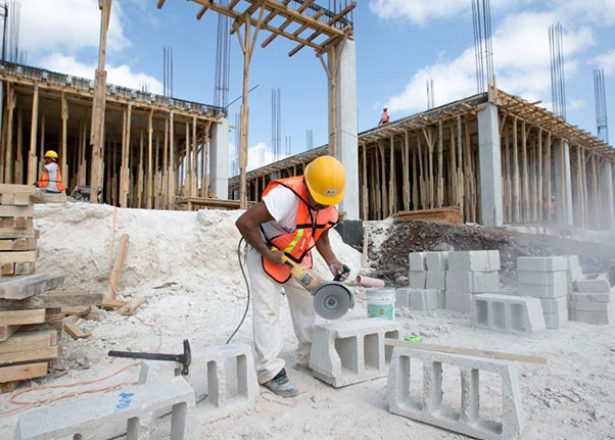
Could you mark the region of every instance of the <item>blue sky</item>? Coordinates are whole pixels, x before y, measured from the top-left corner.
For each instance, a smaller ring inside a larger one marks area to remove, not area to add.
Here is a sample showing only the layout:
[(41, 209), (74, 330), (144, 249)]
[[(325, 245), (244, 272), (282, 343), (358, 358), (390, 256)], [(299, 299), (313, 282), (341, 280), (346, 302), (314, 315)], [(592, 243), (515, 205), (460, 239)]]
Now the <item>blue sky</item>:
[[(360, 0), (354, 14), (357, 57), (358, 122), (360, 132), (377, 124), (383, 104), (388, 104), (393, 120), (423, 110), (426, 106), (425, 80), (434, 79), (436, 106), (476, 92), (471, 5), (470, 0)], [(563, 24), (568, 121), (592, 133), (596, 133), (592, 69), (605, 67), (608, 113), (613, 122), (615, 115), (615, 0), (491, 0), (494, 41), (494, 61), (498, 87), (550, 108), (550, 90), (548, 26), (558, 21)], [(200, 22), (195, 19), (199, 5), (181, 0), (168, 0), (161, 10), (156, 9), (155, 0), (114, 0), (107, 62), (110, 82), (137, 88), (146, 83), (152, 92), (162, 92), (162, 47), (172, 47), (174, 54), (174, 97), (208, 103), (213, 102), (213, 93), (217, 15), (209, 10)], [(282, 94), (282, 145), (286, 136), (292, 136), (293, 154), (305, 150), (306, 129), (313, 129), (315, 147), (324, 144), (327, 138), (327, 85), (324, 70), (311, 49), (305, 48), (292, 58), (286, 56), (295, 44), (278, 37), (267, 49), (256, 48), (251, 64), (250, 87), (259, 86), (250, 95), (250, 163), (252, 167), (271, 160), (271, 89), (278, 86)], [(92, 78), (96, 62), (100, 16), (96, 0), (22, 0), (20, 47), (26, 51), (28, 64)], [(230, 100), (240, 96), (242, 84), (242, 59), (236, 36), (231, 38)], [(239, 101), (228, 110), (231, 125), (239, 108)], [(263, 41), (269, 34), (262, 31), (258, 40)], [(610, 139), (612, 145), (615, 134), (614, 127)]]

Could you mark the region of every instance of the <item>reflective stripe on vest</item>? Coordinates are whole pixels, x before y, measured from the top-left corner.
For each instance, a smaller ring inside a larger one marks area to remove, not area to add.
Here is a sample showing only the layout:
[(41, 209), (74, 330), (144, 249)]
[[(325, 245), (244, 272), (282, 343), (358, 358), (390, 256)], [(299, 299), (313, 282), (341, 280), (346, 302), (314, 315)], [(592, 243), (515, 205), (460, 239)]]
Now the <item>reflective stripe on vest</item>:
[[(284, 251), (289, 258), (296, 262), (312, 267), (312, 262), (310, 251), (322, 234), (337, 224), (339, 216), (335, 207), (331, 206), (312, 214), (308, 202), (307, 189), (302, 176), (299, 176), (270, 182), (261, 196), (266, 196), (274, 187), (281, 185), (292, 191), (299, 200), (295, 231), (274, 237), (265, 237), (268, 245)], [(262, 257), (263, 267), (266, 273), (279, 283), (284, 283), (290, 279), (291, 273), (289, 266), (272, 263)], [(264, 230), (260, 228), (264, 235)]]

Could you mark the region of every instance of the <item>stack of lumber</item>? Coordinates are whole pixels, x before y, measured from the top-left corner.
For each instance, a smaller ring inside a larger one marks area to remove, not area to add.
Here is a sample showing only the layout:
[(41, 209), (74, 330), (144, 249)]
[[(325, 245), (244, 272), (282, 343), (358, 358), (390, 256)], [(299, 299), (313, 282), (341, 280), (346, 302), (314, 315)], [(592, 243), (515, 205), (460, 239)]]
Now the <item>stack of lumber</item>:
[(93, 295), (86, 291), (59, 291), (65, 277), (58, 275), (33, 274), (37, 254), (36, 243), (38, 232), (33, 227), (33, 213), (32, 198), (35, 188), (22, 185), (0, 185), (0, 198), (2, 202), (0, 214), (2, 218), (0, 262), (2, 263), (2, 275), (0, 279), (0, 385), (3, 392), (12, 391), (19, 381), (45, 376), (55, 360), (63, 353), (59, 342), (63, 327), (74, 337), (73, 332), (83, 338), (88, 335), (73, 324), (77, 317), (91, 312), (92, 306), (102, 303), (102, 295)]
[(391, 216), (397, 221), (424, 221), (454, 224), (463, 224), (463, 218), (459, 206), (452, 206), (450, 207), (446, 207), (422, 210), (406, 211), (401, 211)]

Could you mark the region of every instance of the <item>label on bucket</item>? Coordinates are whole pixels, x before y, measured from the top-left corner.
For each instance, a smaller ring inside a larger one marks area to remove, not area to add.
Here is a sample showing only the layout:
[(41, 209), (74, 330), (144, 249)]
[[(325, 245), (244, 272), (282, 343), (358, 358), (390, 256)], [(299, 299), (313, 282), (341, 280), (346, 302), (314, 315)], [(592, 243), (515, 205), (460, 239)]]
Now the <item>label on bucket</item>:
[(390, 320), (394, 320), (394, 304), (367, 304), (368, 313), (368, 317), (373, 318), (381, 318)]

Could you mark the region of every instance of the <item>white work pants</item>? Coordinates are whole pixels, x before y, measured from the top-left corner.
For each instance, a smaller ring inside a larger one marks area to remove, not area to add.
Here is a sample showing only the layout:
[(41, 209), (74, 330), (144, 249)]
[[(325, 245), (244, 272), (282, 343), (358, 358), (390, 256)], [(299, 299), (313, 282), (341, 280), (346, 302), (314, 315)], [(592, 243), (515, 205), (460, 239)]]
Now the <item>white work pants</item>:
[(248, 274), (253, 300), (253, 328), (256, 356), (256, 368), (260, 385), (274, 378), (285, 366), (285, 361), (279, 357), (283, 342), (279, 326), (280, 304), (282, 287), (284, 287), (290, 310), (294, 331), (298, 341), (296, 352), (298, 363), (307, 365), (309, 361), (313, 328), (319, 319), (313, 308), (313, 299), (310, 293), (293, 279), (282, 285), (276, 282), (264, 271), (260, 254), (249, 246), (246, 258)]

